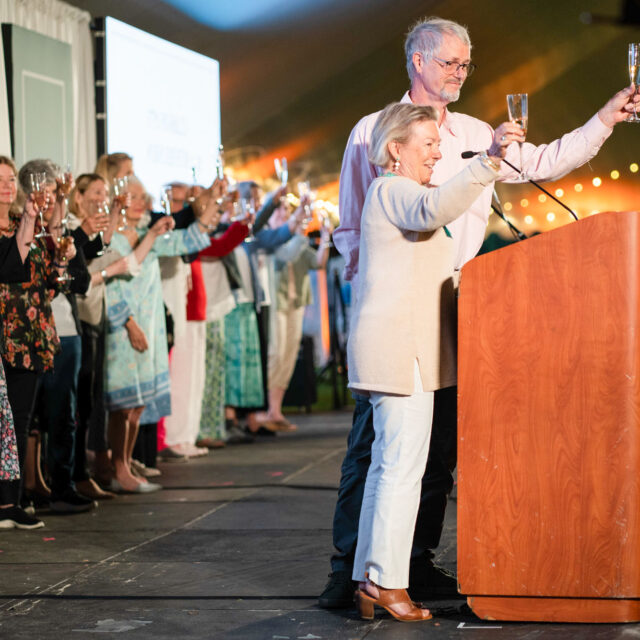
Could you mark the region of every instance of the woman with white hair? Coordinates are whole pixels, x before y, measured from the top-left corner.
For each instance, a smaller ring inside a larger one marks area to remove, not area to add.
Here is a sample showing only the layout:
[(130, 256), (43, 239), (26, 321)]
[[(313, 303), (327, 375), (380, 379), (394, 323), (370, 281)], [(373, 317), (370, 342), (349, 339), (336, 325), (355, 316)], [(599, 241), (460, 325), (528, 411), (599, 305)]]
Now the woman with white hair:
[(434, 189), (430, 182), (434, 165), (440, 157), (436, 110), (431, 107), (396, 102), (383, 109), (373, 129), (369, 160), (386, 172), (371, 183), (363, 208), (356, 299), (348, 345), (349, 383), (352, 389), (371, 398), (375, 436), (360, 518), (353, 577), (359, 584), (357, 599), (362, 618), (372, 619), (375, 605), (386, 608), (398, 621), (419, 621), (431, 618), (430, 611), (415, 605), (407, 595), (410, 553), (421, 488), (429, 448), (434, 391), (456, 384), (454, 261), (454, 243), (446, 225), (460, 216), (496, 177), (508, 143), (525, 138), (517, 125), (509, 125), (510, 137), (494, 137), (491, 147), (443, 185)]

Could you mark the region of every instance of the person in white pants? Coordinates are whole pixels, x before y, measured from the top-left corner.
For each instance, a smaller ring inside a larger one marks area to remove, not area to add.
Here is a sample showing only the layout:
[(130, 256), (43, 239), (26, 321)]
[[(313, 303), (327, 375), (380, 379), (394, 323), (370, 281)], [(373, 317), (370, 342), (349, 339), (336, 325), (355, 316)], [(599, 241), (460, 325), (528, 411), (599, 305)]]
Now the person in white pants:
[(521, 127), (507, 122), (497, 128), (492, 145), (443, 185), (434, 188), (430, 183), (433, 167), (441, 155), (439, 150), (438, 113), (433, 107), (394, 102), (382, 111), (371, 134), (370, 161), (387, 172), (372, 181), (363, 207), (356, 298), (348, 344), (349, 384), (354, 391), (371, 396), (375, 439), (365, 486), (352, 579), (359, 582), (357, 600), (362, 618), (372, 619), (375, 605), (384, 607), (398, 620), (419, 621), (431, 618), (429, 610), (415, 605), (408, 597), (410, 551), (429, 446), (435, 390), (456, 384), (454, 257), (454, 242), (446, 226), (462, 214), (496, 177), (508, 143), (525, 140)]

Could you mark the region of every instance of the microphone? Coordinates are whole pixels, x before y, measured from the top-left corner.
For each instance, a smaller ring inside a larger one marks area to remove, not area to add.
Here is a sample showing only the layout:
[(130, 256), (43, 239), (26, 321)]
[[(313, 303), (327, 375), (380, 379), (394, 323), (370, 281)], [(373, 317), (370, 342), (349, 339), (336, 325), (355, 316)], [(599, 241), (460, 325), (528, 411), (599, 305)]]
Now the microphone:
[[(552, 194), (535, 181), (531, 179), (527, 178), (527, 182), (532, 184), (569, 212), (576, 222), (579, 219), (576, 213)], [(480, 151), (465, 151), (460, 154), (463, 159), (469, 159), (482, 152)], [(520, 173), (519, 169), (504, 158), (501, 158), (502, 161), (517, 172)]]

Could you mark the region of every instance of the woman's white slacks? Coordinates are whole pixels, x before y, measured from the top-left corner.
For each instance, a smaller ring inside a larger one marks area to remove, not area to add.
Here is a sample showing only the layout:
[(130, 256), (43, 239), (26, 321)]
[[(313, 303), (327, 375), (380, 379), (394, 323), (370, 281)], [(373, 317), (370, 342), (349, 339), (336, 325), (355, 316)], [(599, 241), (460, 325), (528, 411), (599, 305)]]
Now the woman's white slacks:
[(356, 581), (365, 581), (367, 575), (372, 582), (385, 588), (404, 588), (408, 587), (410, 556), (421, 491), (421, 481), (425, 471), (429, 448), (433, 413), (434, 391), (423, 392), (416, 360), (414, 393), (410, 397), (371, 392), (375, 438), (372, 446), (371, 463), (368, 471), (359, 523), (358, 538), (352, 578)]

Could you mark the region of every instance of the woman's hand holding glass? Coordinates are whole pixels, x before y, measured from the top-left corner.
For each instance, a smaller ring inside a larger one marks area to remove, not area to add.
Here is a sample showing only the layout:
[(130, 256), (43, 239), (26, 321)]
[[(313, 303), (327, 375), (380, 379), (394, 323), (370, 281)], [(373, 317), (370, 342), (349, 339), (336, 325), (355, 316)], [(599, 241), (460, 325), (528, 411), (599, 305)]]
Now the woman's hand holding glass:
[(226, 178), (222, 179), (216, 179), (209, 189), (203, 191), (197, 199), (195, 209), (198, 222), (209, 230), (213, 230), (218, 224), (220, 217), (220, 201), (223, 201), (227, 190), (228, 183)]
[(151, 227), (149, 231), (152, 234), (156, 237), (158, 237), (161, 235), (166, 235), (174, 229), (175, 225), (175, 220), (171, 215), (167, 216), (166, 215), (159, 218)]
[(89, 214), (85, 219), (82, 226), (87, 235), (93, 235), (97, 233), (103, 232), (107, 229), (109, 222), (109, 214), (103, 204), (99, 203), (91, 203), (89, 207)]
[(68, 282), (72, 280), (72, 277), (66, 271), (69, 261), (73, 259), (77, 253), (73, 237), (69, 235), (63, 235), (59, 237), (54, 237), (54, 241), (56, 245), (55, 256), (55, 261), (54, 263), (58, 271), (59, 275), (56, 279), (59, 282)]
[(211, 196), (213, 200), (220, 204), (222, 200), (226, 195), (228, 190), (229, 183), (227, 177), (221, 178), (216, 178), (213, 183), (209, 189)]
[(89, 214), (82, 225), (91, 230), (91, 235), (98, 232), (103, 248), (95, 255), (103, 255), (105, 252), (105, 247), (109, 244), (105, 242), (104, 233), (109, 225), (109, 209), (107, 203), (97, 203), (95, 202), (90, 204), (89, 209)]
[[(161, 190), (160, 197), (160, 202), (164, 216), (172, 219), (172, 210), (173, 194), (173, 190), (171, 186), (166, 186)], [(171, 229), (167, 228), (164, 234), (164, 239), (169, 239), (170, 237), (172, 226)]]
[(300, 198), (300, 203), (291, 216), (287, 222), (292, 233), (299, 233), (304, 232), (308, 223), (308, 216), (307, 211), (310, 201), (310, 195), (305, 195)]
[(130, 205), (131, 201), (131, 197), (129, 190), (128, 176), (126, 176), (116, 179), (113, 185), (113, 205), (121, 215), (121, 223), (117, 230), (122, 231), (126, 230), (128, 226), (126, 215), (126, 210)]
[(34, 194), (31, 193), (27, 198), (24, 205), (23, 211), (23, 215), (26, 215), (33, 219), (34, 223), (38, 216), (38, 208), (36, 203)]
[(45, 230), (45, 224), (43, 215), (49, 205), (49, 195), (46, 189), (46, 174), (34, 172), (29, 174), (30, 192), (36, 207), (38, 211), (40, 224), (40, 230), (35, 236), (35, 238), (41, 238), (49, 235)]

